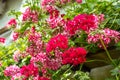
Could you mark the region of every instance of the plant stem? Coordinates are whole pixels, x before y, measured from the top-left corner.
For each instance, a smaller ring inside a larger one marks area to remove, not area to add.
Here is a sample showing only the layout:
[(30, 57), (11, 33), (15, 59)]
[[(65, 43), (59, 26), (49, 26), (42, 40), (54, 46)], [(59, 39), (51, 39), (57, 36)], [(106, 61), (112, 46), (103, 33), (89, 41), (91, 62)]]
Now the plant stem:
[(119, 80), (119, 76), (117, 74), (116, 76), (116, 80)]
[(64, 74), (68, 72), (73, 66), (73, 65), (69, 67), (64, 73)]
[(114, 65), (115, 67), (116, 65), (111, 57), (109, 52), (106, 47), (101, 37), (100, 36), (100, 41), (103, 47), (106, 52), (107, 55), (110, 60)]
[(83, 63), (82, 65), (81, 63), (79, 71), (80, 70), (81, 72), (83, 65)]
[(95, 60), (88, 60), (84, 63), (95, 62), (96, 61), (103, 62), (107, 63), (107, 61), (103, 60), (93, 59)]
[(118, 15), (117, 13), (116, 16), (115, 16), (113, 21), (110, 27), (111, 29), (113, 25), (114, 24), (116, 19)]

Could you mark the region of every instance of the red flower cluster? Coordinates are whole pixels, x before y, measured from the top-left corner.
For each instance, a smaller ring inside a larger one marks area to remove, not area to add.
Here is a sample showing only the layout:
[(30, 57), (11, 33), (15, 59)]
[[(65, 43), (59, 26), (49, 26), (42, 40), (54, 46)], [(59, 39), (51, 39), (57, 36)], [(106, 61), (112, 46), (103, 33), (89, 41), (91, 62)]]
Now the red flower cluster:
[(2, 37), (0, 37), (0, 43), (5, 43), (5, 41), (6, 39)]
[(50, 52), (58, 48), (62, 49), (66, 49), (68, 46), (68, 38), (64, 35), (58, 34), (58, 35), (52, 38), (51, 38), (46, 47), (46, 51), (49, 52)]
[(82, 29), (80, 30), (89, 31), (92, 29), (94, 29), (98, 28), (98, 17), (96, 15), (90, 14), (92, 15), (84, 14), (80, 14), (76, 16), (75, 16), (73, 20), (69, 21), (69, 19), (65, 26), (67, 32), (68, 30), (69, 34), (75, 34), (77, 30)]
[(62, 61), (63, 64), (70, 64), (77, 65), (81, 63), (84, 63), (86, 61), (85, 57), (87, 53), (87, 52), (84, 48), (80, 47), (76, 48), (71, 48), (64, 52), (62, 55), (63, 60)]
[(20, 68), (20, 73), (25, 76), (25, 79), (29, 78), (31, 76), (36, 77), (38, 75), (39, 71), (38, 70), (38, 66), (37, 68), (34, 64), (30, 64), (26, 66), (22, 66), (21, 70)]
[(17, 23), (15, 19), (11, 19), (8, 23), (8, 27), (11, 26), (16, 27)]
[(33, 11), (29, 8), (27, 8), (23, 14), (22, 20), (24, 21), (28, 21), (37, 22), (38, 20), (38, 13), (35, 11)]

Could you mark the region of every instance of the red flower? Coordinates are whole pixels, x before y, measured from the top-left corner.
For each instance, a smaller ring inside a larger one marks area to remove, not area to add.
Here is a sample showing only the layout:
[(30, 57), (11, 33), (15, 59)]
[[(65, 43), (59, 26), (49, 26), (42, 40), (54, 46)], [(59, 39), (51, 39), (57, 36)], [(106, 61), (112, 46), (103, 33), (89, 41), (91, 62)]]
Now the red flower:
[(83, 63), (87, 60), (85, 58), (87, 51), (83, 48), (79, 47), (77, 48), (71, 48), (64, 52), (62, 55), (63, 61), (62, 59), (63, 64), (70, 64), (77, 65), (81, 63)]
[(80, 14), (76, 16), (75, 16), (73, 20), (68, 21), (65, 26), (66, 31), (68, 31), (68, 33), (72, 35), (76, 33), (77, 31), (81, 29), (81, 30), (86, 31), (88, 31), (98, 28), (98, 21), (99, 23), (98, 18), (97, 16), (92, 14), (93, 15), (84, 14)]
[(27, 8), (23, 14), (23, 16), (22, 20), (24, 21), (28, 21), (37, 22), (38, 20), (38, 13), (35, 11), (33, 11), (29, 8)]
[(66, 31), (70, 32), (68, 33), (72, 35), (76, 33), (76, 32), (79, 28), (76, 24), (76, 22), (72, 20), (71, 20), (67, 21), (67, 22), (65, 26)]
[(81, 29), (85, 31), (89, 31), (90, 29), (94, 29), (98, 28), (98, 17), (96, 15), (92, 14), (91, 15), (85, 14), (80, 14), (74, 17), (74, 21), (76, 21), (77, 26)]
[(11, 19), (8, 23), (8, 25), (16, 27), (17, 23), (15, 19)]
[(0, 37), (0, 43), (5, 43), (5, 40), (7, 39)]
[(68, 47), (68, 38), (66, 36), (59, 34), (58, 35), (50, 39), (50, 41), (48, 43), (46, 48), (47, 52), (50, 52), (56, 49), (56, 48), (65, 49)]
[(20, 68), (20, 73), (26, 77), (24, 78), (29, 78), (30, 76), (34, 76), (34, 77), (38, 75), (38, 67), (34, 66), (34, 64), (30, 64), (26, 66), (22, 66), (21, 70)]

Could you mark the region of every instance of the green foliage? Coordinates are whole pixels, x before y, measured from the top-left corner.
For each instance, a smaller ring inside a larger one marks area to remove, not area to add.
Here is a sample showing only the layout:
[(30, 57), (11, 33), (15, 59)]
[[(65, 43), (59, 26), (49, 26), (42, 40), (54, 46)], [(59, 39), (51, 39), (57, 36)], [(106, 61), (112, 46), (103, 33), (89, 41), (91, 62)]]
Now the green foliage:
[[(26, 0), (26, 4), (22, 5), (25, 7), (30, 7), (32, 11), (33, 10), (37, 11), (39, 16), (38, 18), (38, 22), (34, 23), (31, 21), (27, 21), (23, 22), (19, 20), (19, 15), (20, 17), (22, 13), (14, 10), (10, 11), (9, 15), (14, 15), (17, 20), (18, 24), (20, 27), (21, 28), (17, 29), (14, 30), (18, 32), (22, 35), (20, 35), (18, 40), (6, 46), (0, 45), (0, 61), (2, 61), (2, 67), (0, 67), (0, 79), (7, 79), (4, 75), (3, 71), (6, 67), (11, 65), (14, 64), (19, 65), (17, 66), (21, 67), (24, 65), (28, 65), (30, 62), (31, 57), (30, 55), (22, 59), (18, 62), (15, 62), (12, 58), (13, 53), (17, 50), (19, 50), (24, 53), (24, 52), (26, 49), (30, 44), (28, 41), (28, 36), (24, 35), (26, 31), (30, 32), (31, 27), (35, 26), (36, 27), (36, 31), (40, 33), (42, 36), (42, 41), (45, 43), (47, 43), (50, 39), (53, 36), (62, 31), (61, 28), (57, 28), (53, 29), (50, 28), (46, 21), (46, 18), (48, 18), (47, 12), (43, 11), (40, 4), (39, 0)], [(120, 30), (120, 14), (119, 16), (120, 10), (120, 4), (119, 0), (83, 0), (83, 3), (81, 4), (74, 2), (73, 4), (72, 2), (67, 4), (68, 5), (59, 5), (59, 3), (56, 3), (56, 6), (60, 8), (63, 7), (65, 11), (65, 14), (64, 19), (73, 19), (73, 17), (79, 14), (103, 14), (105, 15), (105, 19), (104, 22), (99, 25), (101, 29), (102, 28), (110, 28), (116, 30)], [(52, 74), (52, 80), (91, 80), (88, 72), (84, 72), (80, 70), (78, 71), (74, 71), (70, 68), (74, 67), (70, 65), (63, 65), (60, 69), (56, 70), (48, 70), (48, 72), (51, 76)], [(81, 31), (82, 32), (79, 32), (75, 35), (69, 38), (69, 47), (76, 47), (80, 46), (81, 47), (85, 47), (89, 52), (90, 53), (96, 53), (99, 49), (96, 44), (88, 44), (87, 40), (86, 42), (87, 35), (86, 33)], [(120, 61), (116, 59), (115, 63), (119, 65), (116, 67), (111, 71), (112, 75), (113, 76), (117, 79), (119, 80), (120, 74)], [(119, 42), (116, 46), (120, 49), (120, 44)], [(95, 34), (94, 32), (93, 35)], [(110, 79), (112, 80), (112, 78)], [(110, 80), (109, 78), (108, 80)]]
[(89, 73), (88, 72), (84, 72), (79, 70), (80, 71), (73, 71), (70, 69), (74, 66), (67, 65), (62, 66), (59, 70), (55, 71), (57, 72), (52, 72), (54, 73), (52, 77), (52, 80), (57, 80), (55, 79), (60, 80), (91, 80), (89, 76)]

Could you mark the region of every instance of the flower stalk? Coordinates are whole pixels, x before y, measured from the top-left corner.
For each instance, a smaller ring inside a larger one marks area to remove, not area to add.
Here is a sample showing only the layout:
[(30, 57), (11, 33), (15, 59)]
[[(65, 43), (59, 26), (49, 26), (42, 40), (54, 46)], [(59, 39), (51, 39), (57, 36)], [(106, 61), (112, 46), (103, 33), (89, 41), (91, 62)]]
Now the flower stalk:
[(110, 54), (105, 45), (101, 37), (100, 36), (100, 41), (104, 49), (105, 50), (107, 55), (109, 59), (113, 64), (115, 67), (116, 65), (111, 56), (110, 55)]

